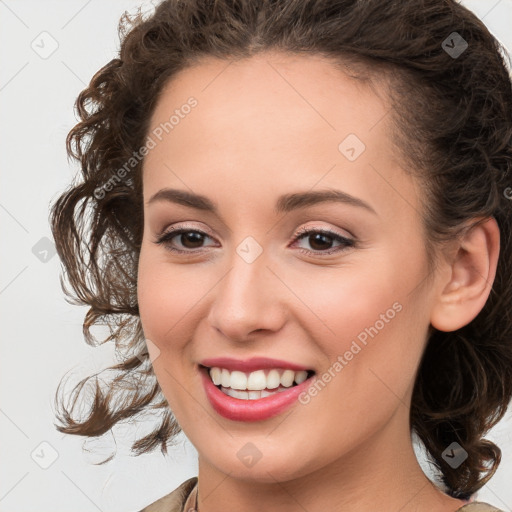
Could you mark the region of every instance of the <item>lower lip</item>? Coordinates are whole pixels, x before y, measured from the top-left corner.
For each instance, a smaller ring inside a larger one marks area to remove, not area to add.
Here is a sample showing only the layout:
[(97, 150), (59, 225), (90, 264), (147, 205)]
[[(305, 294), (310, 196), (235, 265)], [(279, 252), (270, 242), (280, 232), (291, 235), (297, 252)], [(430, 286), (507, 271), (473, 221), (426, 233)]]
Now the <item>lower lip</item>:
[(309, 387), (314, 375), (303, 382), (290, 388), (286, 391), (278, 392), (270, 396), (254, 400), (247, 400), (234, 398), (225, 394), (214, 385), (206, 370), (202, 369), (200, 372), (206, 394), (214, 410), (220, 415), (228, 419), (235, 421), (239, 421), (252, 422), (264, 420), (278, 415), (293, 405), (298, 398), (299, 395)]

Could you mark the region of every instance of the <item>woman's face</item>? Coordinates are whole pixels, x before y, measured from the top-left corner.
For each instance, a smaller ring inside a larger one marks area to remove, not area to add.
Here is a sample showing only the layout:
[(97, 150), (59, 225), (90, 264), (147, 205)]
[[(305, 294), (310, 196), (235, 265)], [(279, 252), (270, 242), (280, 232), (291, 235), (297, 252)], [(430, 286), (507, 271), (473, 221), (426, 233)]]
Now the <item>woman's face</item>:
[[(238, 63), (210, 59), (182, 72), (165, 88), (152, 118), (148, 134), (152, 139), (143, 169), (144, 233), (137, 280), (140, 315), (157, 379), (181, 427), (199, 452), (201, 464), (235, 476), (270, 482), (299, 477), (368, 449), (389, 455), (396, 443), (409, 444), (409, 405), (416, 372), (426, 340), (433, 298), (423, 234), (419, 188), (401, 167), (390, 139), (390, 106), (364, 83), (353, 80), (322, 58), (267, 53)], [(305, 373), (290, 373), (291, 366), (313, 371), (315, 375), (300, 385), (300, 395), (294, 389), (250, 400), (228, 396), (212, 384), (201, 366), (213, 358), (232, 358), (205, 366), (225, 367), (223, 384), (245, 388), (244, 374), (256, 388), (261, 381), (268, 390), (290, 385), (290, 375), (300, 381)], [(156, 240), (171, 229), (188, 231), (157, 245)], [(260, 356), (281, 362), (256, 361), (253, 366), (240, 363)], [(328, 192), (338, 199), (320, 200)]]

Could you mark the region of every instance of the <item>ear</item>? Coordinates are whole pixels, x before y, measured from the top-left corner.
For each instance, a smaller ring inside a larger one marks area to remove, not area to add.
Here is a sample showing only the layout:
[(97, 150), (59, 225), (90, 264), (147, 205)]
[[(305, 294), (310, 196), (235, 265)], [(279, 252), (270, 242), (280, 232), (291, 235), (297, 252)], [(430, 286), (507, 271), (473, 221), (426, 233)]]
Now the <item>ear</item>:
[(483, 308), (488, 298), (495, 278), (500, 246), (500, 237), (499, 228), (495, 219), (491, 217), (483, 220), (473, 227), (468, 229), (455, 245), (451, 258), (439, 265), (443, 267), (440, 273), (439, 292), (435, 297), (430, 319), (433, 327), (441, 331), (454, 331), (470, 323), (479, 313)]

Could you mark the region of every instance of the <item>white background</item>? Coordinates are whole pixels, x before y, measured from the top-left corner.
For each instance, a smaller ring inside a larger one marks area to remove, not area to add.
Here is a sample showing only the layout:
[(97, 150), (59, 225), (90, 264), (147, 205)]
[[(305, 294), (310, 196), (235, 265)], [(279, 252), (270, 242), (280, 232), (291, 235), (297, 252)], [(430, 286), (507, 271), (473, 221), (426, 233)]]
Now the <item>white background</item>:
[[(96, 71), (115, 56), (118, 48), (117, 23), (124, 10), (132, 12), (142, 2), (122, 0), (22, 1), (0, 0), (0, 168), (2, 174), (0, 192), (0, 219), (2, 236), (0, 277), (1, 337), (0, 378), (0, 512), (135, 512), (172, 490), (186, 479), (197, 474), (196, 451), (183, 435), (166, 458), (158, 451), (138, 457), (129, 456), (129, 446), (137, 433), (116, 429), (117, 457), (103, 466), (92, 465), (98, 456), (82, 452), (82, 438), (62, 434), (55, 429), (52, 405), (56, 388), (62, 376), (71, 370), (72, 381), (115, 363), (110, 347), (91, 348), (82, 340), (82, 324), (86, 309), (66, 303), (59, 282), (60, 265), (57, 255), (43, 262), (33, 252), (34, 246), (44, 249), (44, 237), (52, 238), (47, 218), (49, 206), (71, 181), (77, 166), (68, 162), (65, 151), (65, 136), (76, 122), (73, 112), (73, 102)], [(508, 512), (512, 511), (512, 410), (488, 436), (502, 448), (503, 461), (494, 478), (478, 495), (478, 499), (490, 502)], [(503, 44), (512, 50), (512, 0), (474, 0), (462, 2), (478, 14)], [(43, 31), (47, 31), (59, 46), (47, 59), (41, 58), (31, 47), (45, 37), (45, 49), (51, 49), (52, 40)], [(104, 454), (115, 446), (112, 436), (106, 435), (100, 444)], [(52, 463), (52, 455), (58, 457), (46, 470), (39, 466)]]

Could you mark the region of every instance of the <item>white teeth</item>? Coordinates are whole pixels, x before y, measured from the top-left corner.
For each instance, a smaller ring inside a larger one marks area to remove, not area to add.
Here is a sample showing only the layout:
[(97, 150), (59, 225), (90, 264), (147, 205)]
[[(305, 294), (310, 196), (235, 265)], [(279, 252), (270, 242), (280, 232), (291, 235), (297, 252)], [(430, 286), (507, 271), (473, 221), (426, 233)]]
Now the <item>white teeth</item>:
[(278, 370), (274, 369), (272, 369), (267, 376), (267, 388), (270, 389), (274, 389), (279, 387), (280, 383), (280, 376)]
[(230, 375), (230, 386), (232, 389), (241, 390), (248, 389), (247, 386), (247, 381), (248, 381), (247, 377), (244, 372), (237, 371), (233, 371)]
[(248, 394), (246, 391), (242, 391), (230, 388), (226, 393), (230, 396), (234, 398), (242, 399), (246, 399), (248, 398), (247, 395)]
[(230, 396), (237, 399), (246, 400), (256, 400), (282, 392), (288, 389), (281, 386), (276, 390), (271, 391), (263, 390), (257, 390), (253, 391), (232, 389), (232, 388), (221, 387), (221, 391)]
[(307, 371), (300, 371), (295, 373), (295, 381), (297, 384), (301, 384), (303, 382), (307, 379)]
[(230, 387), (230, 373), (228, 370), (224, 369), (222, 369), (221, 380), (221, 385), (225, 387)]
[[(294, 371), (289, 369), (283, 370), (282, 369), (258, 370), (247, 374), (240, 371), (230, 371), (223, 368), (213, 367), (209, 369), (209, 373), (214, 385), (222, 387), (232, 391), (242, 391), (247, 390), (251, 392), (258, 392), (259, 394), (252, 393), (253, 398), (248, 399), (256, 399), (267, 395), (262, 395), (270, 390), (282, 391), (292, 386), (294, 382), (299, 385), (306, 380), (308, 375), (308, 371)], [(229, 394), (230, 396), (239, 395), (239, 393)]]
[(222, 372), (220, 368), (214, 367), (216, 368), (211, 368), (210, 372), (210, 376), (211, 376), (213, 382), (216, 386), (221, 384), (222, 382)]
[(264, 370), (259, 370), (254, 372), (250, 373), (249, 377), (247, 380), (247, 389), (252, 390), (264, 390), (267, 386), (267, 381)]
[(280, 381), (282, 386), (287, 387), (288, 387), (292, 386), (294, 380), (295, 374), (296, 373), (292, 370), (285, 370), (281, 376)]

